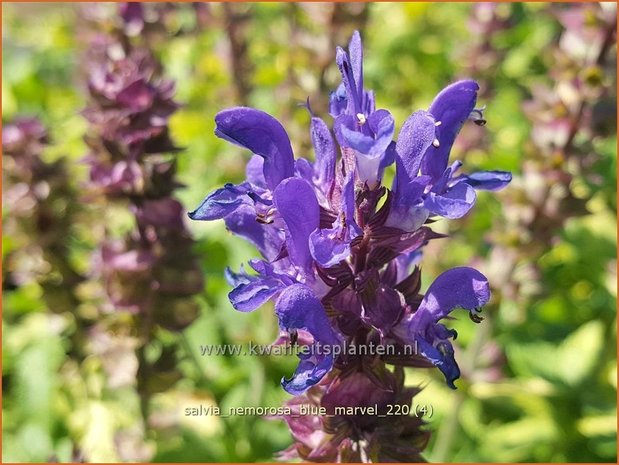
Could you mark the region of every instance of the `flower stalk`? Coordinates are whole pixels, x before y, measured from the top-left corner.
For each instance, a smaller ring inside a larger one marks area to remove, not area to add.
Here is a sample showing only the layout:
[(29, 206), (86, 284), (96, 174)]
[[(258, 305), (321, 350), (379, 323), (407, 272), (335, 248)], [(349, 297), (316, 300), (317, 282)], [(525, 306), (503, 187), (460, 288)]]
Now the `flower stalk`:
[(137, 388), (144, 420), (147, 426), (151, 396), (172, 386), (182, 376), (176, 367), (177, 344), (166, 344), (155, 358), (147, 356), (149, 347), (160, 331), (183, 331), (198, 315), (198, 305), (193, 297), (203, 289), (203, 277), (197, 260), (192, 251), (193, 241), (184, 223), (183, 207), (173, 194), (181, 186), (176, 179), (176, 155), (179, 151), (169, 133), (168, 120), (180, 105), (173, 99), (175, 83), (162, 77), (162, 67), (146, 44), (138, 44), (135, 29), (144, 26), (141, 4), (120, 4), (121, 19), (111, 33), (94, 36), (87, 59), (89, 102), (83, 113), (89, 124), (86, 140), (90, 151), (85, 160), (89, 167), (91, 187), (104, 203), (129, 213), (134, 226), (121, 239), (108, 230), (99, 254), (99, 270), (111, 311), (103, 325), (114, 326), (115, 315), (132, 314), (132, 331), (137, 337)]

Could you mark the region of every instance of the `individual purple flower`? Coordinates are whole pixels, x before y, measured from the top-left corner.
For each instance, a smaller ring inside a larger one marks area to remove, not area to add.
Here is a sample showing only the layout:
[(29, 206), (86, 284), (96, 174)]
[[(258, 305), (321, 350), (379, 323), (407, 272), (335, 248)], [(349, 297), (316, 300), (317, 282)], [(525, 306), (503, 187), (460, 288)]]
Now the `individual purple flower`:
[(285, 390), (294, 395), (301, 394), (321, 380), (331, 369), (333, 365), (333, 355), (318, 352), (317, 345), (340, 346), (340, 338), (331, 325), (323, 306), (312, 290), (303, 284), (293, 284), (282, 291), (275, 305), (275, 311), (279, 321), (280, 328), (290, 334), (303, 329), (313, 338), (311, 349), (300, 355), (301, 361), (294, 374), (291, 378), (282, 380), (282, 384)]
[(357, 167), (357, 174), (362, 182), (366, 182), (372, 187), (376, 186), (379, 181), (385, 166), (393, 162), (392, 151), (387, 150), (392, 146), (392, 141), (396, 122), (388, 111), (383, 109), (375, 110), (374, 92), (366, 91), (363, 86), (363, 53), (360, 35), (356, 31), (350, 41), (348, 53), (338, 47), (336, 57), (336, 61), (343, 80), (342, 84), (345, 96), (346, 107), (341, 109), (334, 122), (334, 128), (339, 143), (342, 149), (350, 149), (354, 151)]
[(457, 334), (454, 330), (450, 330), (438, 321), (448, 317), (450, 313), (456, 309), (461, 308), (469, 311), (471, 320), (478, 323), (484, 319), (479, 316), (481, 309), (489, 300), (491, 295), (487, 279), (478, 271), (468, 267), (452, 268), (440, 275), (430, 286), (415, 312), (402, 319), (394, 333), (402, 332), (403, 339), (418, 346), (420, 354), (430, 361), (442, 371), (449, 386), (455, 389), (454, 380), (460, 377), (460, 371), (454, 357), (454, 351), (449, 339), (455, 339)]

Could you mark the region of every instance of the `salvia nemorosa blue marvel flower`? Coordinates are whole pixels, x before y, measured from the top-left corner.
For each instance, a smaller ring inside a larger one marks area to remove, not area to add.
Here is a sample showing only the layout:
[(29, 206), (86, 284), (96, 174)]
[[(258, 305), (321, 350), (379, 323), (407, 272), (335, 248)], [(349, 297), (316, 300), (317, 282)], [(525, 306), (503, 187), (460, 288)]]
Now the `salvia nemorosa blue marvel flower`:
[[(380, 343), (415, 344), (421, 357), (439, 368), (452, 388), (459, 373), (450, 339), (456, 335), (439, 322), (459, 307), (468, 310), (474, 322), (490, 297), (488, 281), (479, 271), (464, 267), (445, 271), (429, 288), (425, 296), (419, 295), (419, 269), (410, 270), (427, 241), (441, 237), (426, 225), (434, 217), (461, 218), (474, 206), (477, 189), (499, 190), (512, 180), (509, 172), (491, 171), (461, 174), (461, 161), (449, 162), (450, 150), (459, 131), (468, 119), (483, 125), (482, 111), (475, 108), (478, 84), (467, 79), (448, 86), (436, 96), (429, 109), (415, 112), (404, 122), (395, 142), (395, 121), (388, 110), (375, 108), (374, 94), (363, 87), (362, 48), (359, 33), (354, 34), (347, 52), (338, 47), (336, 58), (343, 82), (330, 98), (331, 130), (324, 120), (312, 114), (310, 131), (315, 153), (315, 162), (294, 156), (286, 130), (275, 118), (260, 110), (242, 107), (225, 110), (216, 115), (216, 135), (253, 153), (246, 169), (246, 180), (238, 185), (228, 184), (209, 195), (190, 216), (193, 220), (224, 220), (229, 231), (253, 243), (264, 257), (248, 262), (253, 272), (227, 273), (234, 288), (229, 296), (234, 308), (247, 313), (273, 299), (281, 330), (293, 334), (302, 331), (308, 333), (313, 344), (342, 344), (376, 337)], [(302, 357), (294, 376), (281, 382), (290, 394), (300, 394), (319, 382), (331, 369), (347, 363), (345, 358), (308, 351), (311, 355)], [(396, 172), (391, 190), (381, 184), (384, 170), (394, 163)]]

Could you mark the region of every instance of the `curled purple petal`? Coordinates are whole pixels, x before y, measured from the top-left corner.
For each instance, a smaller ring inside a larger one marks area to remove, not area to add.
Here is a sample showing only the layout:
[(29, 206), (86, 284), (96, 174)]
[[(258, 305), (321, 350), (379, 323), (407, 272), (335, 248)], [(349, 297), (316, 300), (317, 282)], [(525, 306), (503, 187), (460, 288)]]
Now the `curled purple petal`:
[(228, 294), (229, 299), (235, 309), (242, 312), (249, 312), (255, 310), (261, 306), (281, 290), (285, 286), (279, 281), (272, 278), (266, 278), (251, 276), (245, 283), (241, 283)]
[(455, 388), (453, 382), (459, 375), (459, 370), (453, 356), (453, 348), (448, 339), (456, 334), (437, 322), (449, 315), (454, 309), (461, 308), (470, 311), (473, 321), (480, 321), (478, 314), (483, 306), (489, 301), (491, 295), (488, 282), (485, 276), (475, 269), (467, 267), (457, 267), (449, 270), (441, 274), (430, 286), (417, 310), (412, 316), (408, 324), (409, 337), (418, 342), (421, 353), (443, 372), (450, 387)]
[(286, 391), (294, 395), (299, 395), (322, 379), (331, 368), (333, 363), (333, 355), (327, 355), (325, 351), (317, 350), (317, 345), (331, 346), (340, 344), (340, 339), (333, 329), (326, 315), (325, 310), (320, 301), (314, 294), (310, 288), (302, 284), (295, 284), (288, 287), (282, 292), (275, 305), (275, 311), (279, 321), (280, 328), (285, 331), (290, 332), (301, 329), (310, 333), (315, 341), (308, 352), (301, 355), (301, 361), (292, 378), (282, 380), (282, 385)]
[(334, 331), (325, 312), (325, 310), (320, 301), (314, 294), (310, 288), (302, 284), (294, 284), (289, 286), (282, 292), (275, 305), (275, 312), (279, 319), (280, 329), (290, 332), (297, 329), (303, 329), (309, 332), (313, 336), (315, 341), (319, 341), (325, 344), (340, 344), (339, 337)]
[(452, 344), (447, 340), (440, 342), (436, 347), (431, 343), (422, 338), (417, 338), (417, 346), (419, 354), (425, 357), (443, 373), (447, 384), (451, 389), (456, 389), (454, 381), (460, 377), (460, 370), (455, 360), (453, 348)]
[(236, 107), (218, 113), (215, 118), (216, 124), (215, 134), (219, 137), (246, 148), (252, 152), (264, 158), (264, 175), (268, 187), (272, 190), (284, 179), (291, 177), (294, 173), (293, 153), (289, 138), (283, 126), (272, 116), (262, 111), (245, 107)]
[(411, 325), (420, 320), (436, 322), (445, 317), (456, 308), (462, 308), (472, 312), (476, 312), (489, 301), (491, 295), (487, 278), (481, 272), (469, 267), (457, 267), (444, 272), (438, 276), (428, 289), (424, 298), (419, 308), (412, 318)]
[(319, 382), (331, 369), (333, 365), (333, 356), (314, 356), (301, 361), (290, 380), (283, 378), (281, 381), (282, 387), (289, 393), (296, 396), (303, 394), (308, 389)]
[(187, 214), (192, 220), (209, 221), (223, 218), (237, 210), (243, 204), (249, 202), (249, 198), (247, 194), (249, 187), (246, 183), (236, 186), (231, 184), (227, 184), (222, 188), (218, 189), (207, 196), (203, 201), (198, 208)]

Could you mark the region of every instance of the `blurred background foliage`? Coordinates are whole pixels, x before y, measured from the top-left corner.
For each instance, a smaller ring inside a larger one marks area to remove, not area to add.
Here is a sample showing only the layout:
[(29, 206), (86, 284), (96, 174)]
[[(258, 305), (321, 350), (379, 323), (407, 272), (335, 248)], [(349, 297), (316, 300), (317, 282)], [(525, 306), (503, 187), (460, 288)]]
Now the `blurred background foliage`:
[[(463, 220), (436, 225), (453, 239), (429, 247), (424, 262), (425, 285), (447, 267), (472, 263), (486, 273), (495, 290), (488, 317), (481, 326), (455, 320), (463, 375), (456, 393), (446, 388), (439, 374), (425, 370), (407, 373), (407, 383), (426, 386), (417, 398), (434, 409), (428, 425), (434, 434), (424, 456), (430, 461), (507, 462), (616, 461), (616, 95), (614, 31), (604, 61), (586, 56), (596, 37), (584, 35), (587, 27), (609, 32), (594, 18), (609, 13), (599, 6), (531, 4), (404, 3), (350, 4), (251, 3), (246, 4), (152, 5), (151, 20), (142, 33), (163, 64), (164, 75), (177, 81), (176, 99), (184, 105), (171, 119), (171, 136), (184, 150), (178, 157), (178, 177), (186, 187), (177, 193), (187, 211), (193, 209), (207, 193), (226, 182), (241, 181), (247, 154), (214, 137), (214, 115), (222, 108), (243, 104), (266, 110), (284, 123), (296, 154), (311, 157), (308, 112), (299, 105), (309, 96), (313, 111), (325, 117), (329, 91), (337, 86), (338, 72), (334, 62), (335, 46), (346, 44), (353, 29), (360, 29), (365, 43), (367, 87), (375, 89), (378, 107), (389, 108), (400, 125), (413, 110), (427, 107), (437, 91), (458, 77), (473, 76), (481, 82), (480, 104), (486, 104), (486, 127), (466, 126), (452, 157), (466, 160), (467, 172), (491, 167), (513, 171), (516, 180), (496, 198), (480, 194), (475, 211)], [(74, 312), (85, 314), (101, 300), (95, 283), (79, 285), (79, 310), (48, 298), (51, 291), (66, 284), (59, 280), (49, 284), (50, 267), (35, 267), (37, 239), (25, 232), (3, 235), (3, 461), (93, 461), (146, 460), (171, 462), (268, 461), (291, 442), (284, 422), (255, 417), (184, 417), (186, 406), (278, 406), (288, 396), (279, 386), (280, 377), (292, 373), (296, 360), (277, 357), (200, 356), (200, 344), (271, 342), (276, 336), (276, 322), (269, 307), (250, 314), (235, 313), (228, 301), (224, 267), (237, 268), (256, 254), (246, 242), (229, 236), (221, 222), (190, 224), (206, 280), (198, 317), (185, 331), (161, 331), (147, 349), (157, 353), (173, 341), (181, 347), (178, 359), (179, 380), (154, 390), (149, 417), (143, 423), (132, 377), (133, 355), (121, 329), (108, 335), (115, 350), (96, 351), (99, 334), (79, 339)], [(65, 237), (70, 264), (87, 275), (102, 234), (101, 203), (89, 200), (84, 155), (86, 85), (82, 63), (87, 25), (77, 4), (3, 4), (3, 123), (19, 115), (38, 116), (49, 130), (52, 142), (42, 155), (48, 163), (66, 156), (75, 203), (79, 206)], [(120, 212), (105, 217), (120, 233), (130, 220)], [(547, 140), (561, 134), (563, 118), (569, 122), (569, 140)], [(3, 203), (3, 224), (10, 222), (13, 206)], [(116, 4), (95, 6), (116, 15)], [(69, 215), (65, 206), (57, 215)]]

